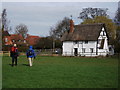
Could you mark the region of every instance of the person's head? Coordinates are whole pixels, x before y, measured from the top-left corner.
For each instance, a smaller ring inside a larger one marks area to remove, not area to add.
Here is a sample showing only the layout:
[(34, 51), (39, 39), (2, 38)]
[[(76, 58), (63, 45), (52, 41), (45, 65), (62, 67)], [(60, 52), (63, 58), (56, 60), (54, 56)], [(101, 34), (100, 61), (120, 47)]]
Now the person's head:
[(32, 49), (34, 47), (30, 46), (29, 45), (29, 49)]
[(14, 44), (13, 46), (16, 47), (18, 45)]

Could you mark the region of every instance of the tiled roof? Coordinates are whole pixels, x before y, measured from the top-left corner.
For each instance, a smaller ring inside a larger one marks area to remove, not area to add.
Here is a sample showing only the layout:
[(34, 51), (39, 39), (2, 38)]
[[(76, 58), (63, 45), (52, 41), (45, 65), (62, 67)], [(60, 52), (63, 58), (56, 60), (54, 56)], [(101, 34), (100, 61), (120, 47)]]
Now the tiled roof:
[(11, 39), (19, 40), (23, 40), (25, 39), (21, 36), (23, 35), (17, 34), (11, 34), (10, 38), (11, 36)]
[(5, 36), (9, 36), (11, 35), (7, 32), (9, 31), (3, 31), (3, 35)]
[[(9, 36), (4, 36), (4, 41), (6, 37), (8, 40), (9, 41), (5, 42), (6, 45), (10, 45), (14, 43), (14, 42), (17, 43), (20, 43), (18, 44), (23, 43), (24, 43), (24, 40), (26, 40), (26, 42), (30, 45), (35, 45), (40, 38), (39, 36), (27, 35), (27, 37), (25, 38), (21, 37), (23, 36), (19, 34), (12, 34)], [(14, 41), (13, 43), (13, 39)]]
[(39, 36), (28, 35), (26, 38), (26, 41), (31, 45), (35, 45), (40, 38)]

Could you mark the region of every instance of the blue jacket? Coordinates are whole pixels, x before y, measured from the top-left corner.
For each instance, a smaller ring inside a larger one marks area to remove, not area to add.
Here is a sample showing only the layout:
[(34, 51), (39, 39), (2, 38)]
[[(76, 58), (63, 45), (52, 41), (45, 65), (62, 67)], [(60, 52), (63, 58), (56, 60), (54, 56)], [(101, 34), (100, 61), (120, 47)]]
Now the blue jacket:
[[(26, 55), (28, 58), (32, 58), (36, 56), (34, 51), (32, 47), (33, 46), (30, 46), (28, 52), (27, 50)], [(29, 50), (31, 50), (33, 54), (31, 55), (27, 54), (29, 53)]]

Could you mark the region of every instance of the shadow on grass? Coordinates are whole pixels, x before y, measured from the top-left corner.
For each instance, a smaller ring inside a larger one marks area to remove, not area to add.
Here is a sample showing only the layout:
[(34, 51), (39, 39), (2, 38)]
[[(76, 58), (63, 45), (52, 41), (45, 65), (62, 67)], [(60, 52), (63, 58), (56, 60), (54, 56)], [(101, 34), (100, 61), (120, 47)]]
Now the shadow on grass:
[(8, 64), (11, 66), (12, 66), (12, 64)]
[(10, 64), (9, 65), (13, 67), (14, 66), (18, 66), (14, 64), (15, 65)]
[(26, 66), (30, 66), (27, 64), (22, 64), (22, 65)]
[[(27, 64), (21, 64), (24, 66), (30, 66)], [(11, 66), (13, 65), (11, 64), (7, 64)], [(14, 64), (14, 66), (15, 66), (15, 65)]]
[[(24, 66), (30, 66), (27, 64), (21, 64)], [(7, 64), (11, 66), (13, 65), (11, 64)], [(15, 66), (15, 65), (14, 64), (14, 66)]]

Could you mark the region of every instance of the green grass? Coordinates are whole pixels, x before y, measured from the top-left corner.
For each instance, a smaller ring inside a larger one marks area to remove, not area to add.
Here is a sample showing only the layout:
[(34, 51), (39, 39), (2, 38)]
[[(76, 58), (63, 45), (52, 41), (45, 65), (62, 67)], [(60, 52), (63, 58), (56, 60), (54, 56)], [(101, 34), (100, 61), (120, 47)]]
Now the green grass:
[(3, 88), (117, 88), (118, 84), (117, 79), (118, 81), (118, 60), (113, 58), (89, 58), (71, 57), (61, 57), (43, 56), (39, 56), (34, 60), (33, 67), (26, 66), (28, 63), (27, 58), (24, 56), (19, 57), (18, 62), (18, 66), (16, 67), (12, 67), (8, 64), (11, 64), (11, 58), (7, 56), (4, 56), (2, 61), (3, 65), (3, 70), (2, 68), (3, 76), (3, 82), (2, 84)]

